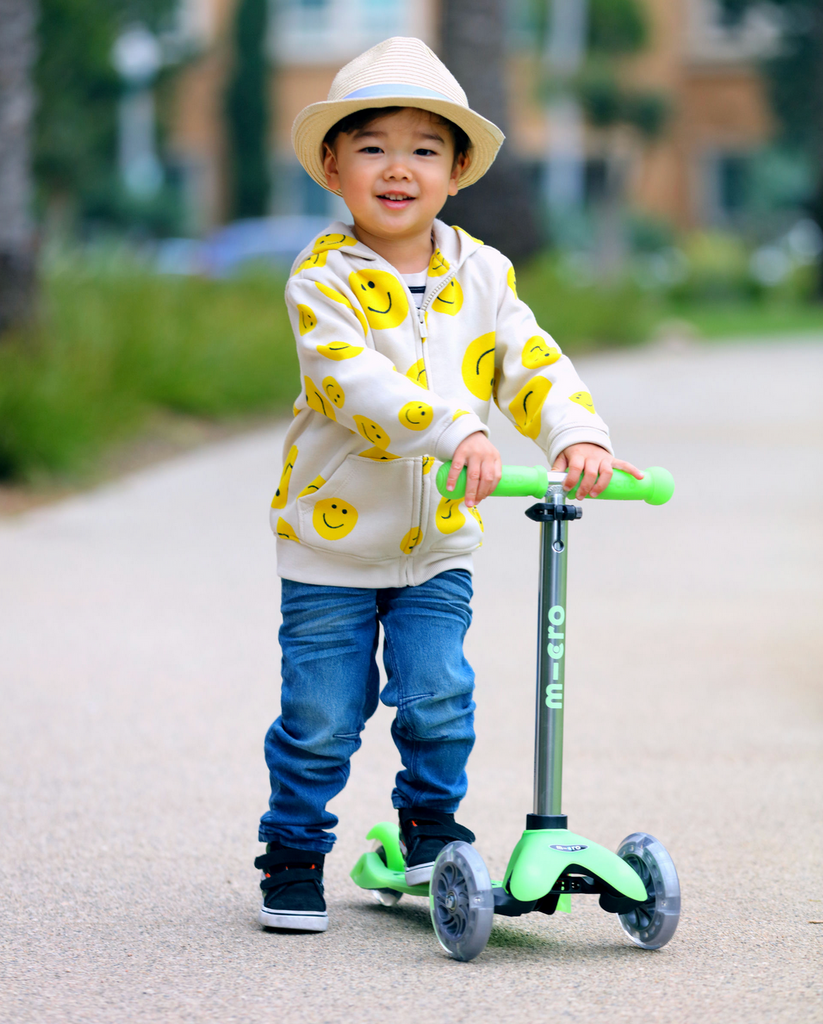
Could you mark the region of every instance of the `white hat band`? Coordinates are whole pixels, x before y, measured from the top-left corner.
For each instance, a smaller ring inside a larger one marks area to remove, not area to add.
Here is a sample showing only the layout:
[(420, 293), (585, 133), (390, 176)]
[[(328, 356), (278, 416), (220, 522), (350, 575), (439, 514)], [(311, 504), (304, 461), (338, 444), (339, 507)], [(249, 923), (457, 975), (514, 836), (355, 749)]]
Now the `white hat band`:
[(437, 91), (404, 83), (387, 83), (383, 84), (367, 86), (356, 90), (341, 98), (345, 100), (367, 98), (400, 97), (408, 97), (438, 99), (447, 102), (455, 102), (447, 96)]

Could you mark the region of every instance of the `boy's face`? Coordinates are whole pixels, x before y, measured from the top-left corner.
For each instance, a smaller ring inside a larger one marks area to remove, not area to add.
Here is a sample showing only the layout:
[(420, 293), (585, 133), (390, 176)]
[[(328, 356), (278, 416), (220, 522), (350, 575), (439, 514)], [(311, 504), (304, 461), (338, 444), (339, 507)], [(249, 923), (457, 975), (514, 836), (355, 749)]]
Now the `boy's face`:
[(378, 118), (357, 132), (338, 135), (332, 150), (327, 147), (324, 166), (329, 187), (339, 190), (358, 227), (373, 237), (388, 240), (411, 239), (430, 230), (432, 222), (449, 196), (457, 194), (457, 182), (467, 162), (463, 156), (455, 162), (453, 141), (450, 131), (428, 112), (415, 108), (405, 108), (398, 112)]

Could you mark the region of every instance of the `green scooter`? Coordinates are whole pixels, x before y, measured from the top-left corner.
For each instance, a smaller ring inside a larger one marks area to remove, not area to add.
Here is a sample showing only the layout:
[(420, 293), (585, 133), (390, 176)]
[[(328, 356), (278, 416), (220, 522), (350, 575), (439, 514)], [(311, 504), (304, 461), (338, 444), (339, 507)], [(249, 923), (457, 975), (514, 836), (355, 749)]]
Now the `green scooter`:
[[(582, 518), (582, 507), (570, 503), (577, 490), (563, 491), (564, 474), (539, 467), (508, 466), (492, 496), (532, 496), (541, 500), (524, 513), (541, 526), (534, 793), (533, 812), (527, 815), (526, 828), (511, 855), (503, 881), (492, 881), (479, 852), (467, 842), (449, 842), (436, 859), (430, 884), (407, 886), (397, 823), (381, 821), (368, 834), (376, 849), (361, 856), (350, 874), (354, 881), (391, 907), (405, 894), (428, 897), (434, 930), (443, 949), (456, 960), (469, 961), (479, 955), (487, 944), (495, 914), (513, 917), (536, 911), (548, 914), (571, 911), (571, 895), (594, 894), (605, 911), (616, 915), (630, 941), (646, 949), (657, 949), (672, 939), (681, 914), (679, 881), (672, 859), (661, 843), (651, 835), (635, 831), (624, 840), (615, 853), (567, 829), (567, 817), (561, 810), (565, 667), (566, 582), (569, 522)], [(641, 481), (618, 469), (599, 499), (642, 500), (655, 506), (667, 502), (674, 492), (674, 482), (667, 470), (657, 467), (646, 470)], [(465, 496), (465, 468), (452, 492), (445, 491), (450, 464), (446, 462), (437, 473), (437, 488), (444, 497), (459, 499)]]

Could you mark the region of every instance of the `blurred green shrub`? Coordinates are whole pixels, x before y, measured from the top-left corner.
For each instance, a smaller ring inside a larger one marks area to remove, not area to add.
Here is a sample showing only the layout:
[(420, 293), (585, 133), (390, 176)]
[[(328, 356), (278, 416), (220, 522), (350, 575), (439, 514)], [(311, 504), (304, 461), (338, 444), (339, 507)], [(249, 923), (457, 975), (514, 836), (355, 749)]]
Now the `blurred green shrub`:
[(517, 293), (532, 309), (539, 324), (555, 338), (562, 348), (570, 353), (596, 347), (622, 346), (641, 342), (647, 337), (654, 320), (654, 303), (652, 297), (628, 278), (605, 285), (596, 282), (593, 269), (584, 258), (568, 259), (546, 255), (517, 270)]
[(0, 350), (0, 477), (30, 479), (44, 474), (75, 473), (86, 469), (105, 446), (137, 428), (149, 409), (160, 408), (209, 417), (228, 416), (264, 410), (286, 410), (299, 392), (299, 375), (294, 343), (282, 297), (283, 281), (270, 275), (235, 279), (230, 282), (153, 276), (145, 272), (126, 274), (91, 273), (80, 268), (48, 276), (44, 282), (45, 299), (40, 325), (30, 335), (6, 341)]
[(714, 301), (756, 296), (763, 290), (752, 277), (749, 268), (749, 254), (745, 243), (737, 235), (716, 232), (695, 232), (684, 239), (681, 247), (686, 259), (686, 271), (682, 280), (672, 286), (670, 293), (673, 298)]
[(777, 302), (804, 303), (814, 298), (817, 275), (813, 263), (797, 261), (784, 244), (776, 243), (752, 250), (740, 236), (725, 232), (695, 232), (684, 238), (677, 252), (682, 253), (682, 272), (665, 289), (667, 297), (674, 302), (704, 303)]

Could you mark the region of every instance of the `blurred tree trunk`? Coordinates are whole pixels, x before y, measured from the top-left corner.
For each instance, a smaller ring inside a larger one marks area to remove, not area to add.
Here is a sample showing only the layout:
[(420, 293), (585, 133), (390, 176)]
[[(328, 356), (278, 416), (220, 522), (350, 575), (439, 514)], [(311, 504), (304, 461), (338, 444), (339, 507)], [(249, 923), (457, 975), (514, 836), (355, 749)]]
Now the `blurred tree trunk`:
[[(466, 92), (470, 106), (508, 134), (508, 120), (506, 78), (506, 0), (441, 0), (440, 56)], [(527, 166), (514, 154), (511, 141), (507, 141), (487, 174), (479, 181), (448, 200), (441, 216), (451, 223), (457, 223), (471, 234), (500, 249), (513, 260), (524, 259), (536, 252), (542, 241), (540, 196), (535, 182), (530, 181)]]
[(35, 293), (35, 254), (33, 225), (30, 211), (31, 185), (30, 147), (34, 98), (31, 77), (35, 54), (36, 0), (0, 0), (0, 336), (12, 325), (26, 321), (32, 313)]
[(268, 15), (268, 0), (239, 0), (235, 14), (234, 33), (234, 65), (226, 96), (226, 109), (230, 147), (231, 177), (231, 211), (234, 218), (263, 216), (269, 212), (270, 176), (268, 150), (269, 100), (268, 94), (269, 66), (266, 50)]

